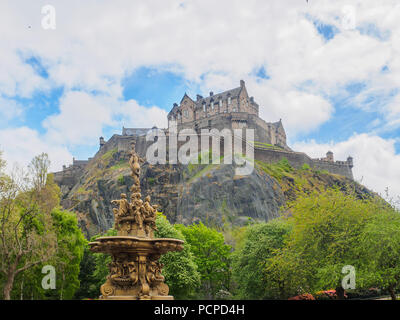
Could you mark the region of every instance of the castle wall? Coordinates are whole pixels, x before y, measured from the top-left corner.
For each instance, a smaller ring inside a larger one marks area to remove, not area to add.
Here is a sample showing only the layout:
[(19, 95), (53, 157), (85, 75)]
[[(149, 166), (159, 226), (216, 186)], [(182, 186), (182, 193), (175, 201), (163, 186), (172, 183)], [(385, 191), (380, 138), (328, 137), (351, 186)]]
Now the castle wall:
[[(325, 170), (331, 173), (341, 175), (353, 179), (352, 168), (352, 161), (336, 161), (336, 162), (318, 159), (313, 159), (304, 153), (287, 150), (272, 149), (266, 148), (256, 148), (254, 152), (255, 159), (268, 163), (275, 163), (286, 158), (293, 167), (299, 169), (306, 163), (312, 168), (318, 170)], [(135, 136), (116, 135), (111, 137), (101, 148), (95, 156), (95, 158), (100, 157), (110, 151), (115, 149), (119, 152), (129, 152), (132, 146), (132, 142), (135, 142), (135, 148), (140, 157), (145, 158), (148, 147), (154, 143), (151, 141), (147, 142), (145, 135)], [(54, 178), (57, 183), (71, 188), (77, 183), (80, 176), (88, 161), (83, 161), (75, 160), (73, 165), (60, 172), (54, 173)], [(212, 127), (221, 130), (229, 126), (227, 124), (234, 124), (233, 127), (245, 124), (233, 121), (231, 115), (226, 114), (226, 116), (217, 118), (218, 123), (212, 124)], [(269, 132), (259, 125), (255, 125), (258, 118), (254, 116), (249, 116), (246, 124), (256, 128), (256, 136), (265, 137), (269, 138)], [(224, 144), (222, 140), (220, 142), (220, 151), (222, 156), (224, 150)], [(208, 121), (213, 119), (212, 118), (202, 122), (204, 126), (199, 128), (208, 128)], [(179, 141), (177, 147), (180, 148), (187, 141)], [(198, 140), (198, 148), (201, 149), (201, 138), (199, 135)], [(244, 141), (242, 147), (243, 152), (247, 149)], [(189, 124), (187, 128), (193, 128)], [(167, 147), (169, 145), (167, 135)], [(209, 142), (211, 150), (211, 138)]]
[(200, 121), (220, 114), (229, 113), (241, 112), (249, 114), (258, 115), (258, 111), (256, 107), (252, 104), (249, 98), (244, 86), (239, 96), (240, 97), (232, 97), (228, 105), (228, 99), (220, 99), (220, 97), (216, 97), (212, 105), (211, 103), (205, 104), (205, 110), (202, 104), (199, 108), (189, 97), (185, 96), (180, 105), (181, 114), (177, 120), (179, 124), (183, 124), (190, 123), (194, 121)]
[(71, 166), (62, 171), (53, 173), (54, 179), (55, 182), (59, 185), (66, 186), (69, 188), (71, 188), (77, 183), (79, 178), (83, 171), (84, 167), (76, 166), (71, 165)]
[(145, 136), (150, 129), (151, 131), (151, 128), (126, 128), (124, 127), (122, 131), (122, 135), (125, 136), (140, 136), (144, 135)]
[(353, 179), (352, 169), (351, 168), (348, 164), (347, 162), (342, 161), (343, 164), (340, 164), (340, 162), (331, 162), (325, 161), (315, 160), (313, 161), (314, 165), (314, 168), (318, 170), (326, 170), (331, 173), (342, 175), (347, 177), (351, 179)]
[(245, 112), (236, 112), (234, 113), (225, 113), (219, 114), (191, 122), (183, 123), (178, 125), (178, 130), (185, 129), (196, 129), (199, 133), (201, 129), (209, 129), (214, 128), (221, 131), (226, 128), (230, 130), (244, 128), (253, 128), (255, 131), (255, 141), (271, 144), (275, 144), (275, 141), (279, 141), (281, 147), (286, 147), (286, 138), (283, 134), (278, 140), (275, 137), (275, 126), (271, 125), (274, 129), (273, 131), (266, 122), (255, 115), (251, 115)]
[[(211, 104), (206, 104), (205, 111), (203, 106), (196, 108), (192, 119), (191, 117), (187, 118), (183, 116), (181, 123), (186, 123), (191, 122), (196, 120), (200, 121), (219, 114), (224, 114), (232, 112), (238, 112), (239, 108), (238, 99), (233, 97), (230, 104), (228, 104), (228, 100), (224, 99), (220, 100), (219, 99), (215, 99), (213, 108)], [(183, 106), (182, 111), (186, 108)]]
[(300, 169), (304, 164), (308, 164), (312, 168), (318, 170), (325, 170), (331, 173), (341, 175), (353, 179), (352, 169), (346, 161), (331, 162), (313, 159), (304, 153), (298, 152), (292, 152), (276, 150), (270, 150), (255, 148), (255, 159), (268, 163), (275, 163), (285, 158), (286, 158), (291, 165), (295, 168)]
[(99, 151), (96, 155), (96, 156), (105, 154), (106, 153), (112, 150), (116, 149), (119, 151), (123, 151), (132, 149), (131, 148), (131, 143), (137, 139), (134, 138), (138, 136), (123, 136), (115, 134), (110, 138), (107, 142)]

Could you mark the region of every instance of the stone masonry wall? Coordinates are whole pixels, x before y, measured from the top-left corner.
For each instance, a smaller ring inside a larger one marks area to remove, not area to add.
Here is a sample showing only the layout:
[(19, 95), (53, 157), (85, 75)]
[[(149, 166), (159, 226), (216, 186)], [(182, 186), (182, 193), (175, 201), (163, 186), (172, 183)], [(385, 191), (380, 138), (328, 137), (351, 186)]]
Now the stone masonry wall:
[(313, 159), (304, 153), (298, 152), (290, 152), (286, 151), (272, 150), (259, 149), (255, 148), (255, 159), (258, 160), (269, 163), (275, 163), (279, 161), (285, 157), (293, 167), (297, 168), (301, 168), (304, 164), (308, 164), (312, 168), (319, 170), (326, 170), (331, 173), (341, 175), (353, 179), (353, 176), (351, 168), (347, 162), (331, 162), (320, 160)]

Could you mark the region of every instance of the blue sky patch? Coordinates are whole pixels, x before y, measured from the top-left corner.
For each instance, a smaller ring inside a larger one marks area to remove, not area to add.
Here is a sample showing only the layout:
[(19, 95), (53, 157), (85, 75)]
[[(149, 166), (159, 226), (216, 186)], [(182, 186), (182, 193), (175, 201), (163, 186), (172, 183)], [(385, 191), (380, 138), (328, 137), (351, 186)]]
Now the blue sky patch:
[(323, 38), (327, 41), (331, 40), (339, 31), (336, 27), (332, 25), (326, 24), (316, 21), (313, 22), (319, 34), (323, 36)]
[(270, 79), (270, 77), (267, 72), (266, 68), (264, 66), (260, 66), (262, 67), (257, 68), (253, 71), (251, 75), (255, 76), (258, 83), (261, 79), (267, 80), (268, 79)]
[(179, 74), (168, 71), (160, 71), (154, 68), (148, 67), (142, 67), (123, 79), (121, 83), (123, 90), (123, 96), (124, 100), (134, 99), (141, 105), (149, 107), (155, 105), (165, 110), (170, 111), (174, 102), (179, 103), (186, 91), (192, 98), (195, 98), (191, 89), (192, 86)]
[(25, 63), (30, 65), (32, 67), (36, 74), (43, 78), (47, 79), (49, 76), (49, 75), (46, 69), (43, 65), (40, 58), (34, 56), (30, 56), (24, 60)]
[(328, 143), (332, 141), (338, 142), (339, 141), (343, 141), (348, 139), (355, 133), (369, 133), (373, 127), (372, 124), (377, 118), (381, 118), (380, 114), (376, 112), (366, 112), (358, 108), (351, 108), (343, 105), (339, 102), (333, 104), (335, 108), (335, 111), (330, 120), (323, 124), (316, 130), (311, 133), (298, 136), (296, 140), (307, 140), (314, 139), (319, 143)]
[(305, 18), (312, 22), (317, 31), (324, 39), (326, 41), (333, 39), (336, 34), (339, 33), (339, 29), (337, 28), (333, 25), (325, 23), (308, 14), (305, 15)]
[(379, 40), (384, 41), (388, 40), (390, 37), (390, 31), (388, 30), (381, 30), (374, 24), (368, 23), (370, 24), (363, 24), (357, 27), (356, 29), (363, 35), (367, 35), (374, 38)]
[(395, 148), (396, 154), (400, 154), (400, 141), (397, 141), (395, 144)]
[(360, 92), (366, 88), (366, 84), (363, 82), (351, 82), (345, 86), (345, 90), (350, 94), (352, 95), (356, 95), (360, 93)]
[(49, 116), (58, 112), (59, 110), (59, 103), (60, 99), (64, 92), (63, 86), (52, 90), (48, 92), (44, 92), (38, 91), (33, 94), (31, 98), (12, 97), (12, 100), (15, 100), (19, 105), (23, 106), (24, 111), (21, 117), (12, 120), (11, 126), (26, 126), (37, 131), (42, 134), (45, 133), (45, 129), (41, 125), (43, 120)]
[(382, 67), (381, 70), (382, 73), (389, 72), (389, 67), (386, 65)]

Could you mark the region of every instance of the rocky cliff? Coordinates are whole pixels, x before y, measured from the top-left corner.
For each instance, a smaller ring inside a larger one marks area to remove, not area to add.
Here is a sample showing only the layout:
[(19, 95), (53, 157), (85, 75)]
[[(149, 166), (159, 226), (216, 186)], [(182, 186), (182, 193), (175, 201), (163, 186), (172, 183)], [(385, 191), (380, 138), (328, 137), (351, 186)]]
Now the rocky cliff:
[[(142, 165), (141, 180), (142, 195), (152, 195), (152, 203), (158, 204), (162, 212), (174, 223), (189, 224), (199, 220), (206, 224), (221, 227), (227, 225), (244, 225), (250, 220), (265, 221), (279, 216), (281, 207), (289, 200), (295, 199), (297, 190), (321, 190), (328, 187), (337, 186), (344, 190), (352, 188), (361, 196), (372, 192), (348, 178), (322, 171), (315, 171), (306, 165), (299, 169), (292, 168), (285, 159), (273, 164), (256, 161), (255, 170), (249, 176), (235, 176), (235, 168), (231, 165), (158, 165), (152, 166), (146, 162)], [(129, 188), (132, 184), (128, 165), (129, 153), (116, 145), (109, 144), (107, 148), (98, 153), (89, 163), (73, 185), (64, 185), (60, 179), (62, 194), (62, 204), (64, 208), (76, 212), (82, 229), (88, 237), (106, 230), (113, 226), (113, 217), (111, 200), (120, 198), (121, 193), (129, 193)], [(143, 158), (145, 145), (137, 141), (137, 151)]]

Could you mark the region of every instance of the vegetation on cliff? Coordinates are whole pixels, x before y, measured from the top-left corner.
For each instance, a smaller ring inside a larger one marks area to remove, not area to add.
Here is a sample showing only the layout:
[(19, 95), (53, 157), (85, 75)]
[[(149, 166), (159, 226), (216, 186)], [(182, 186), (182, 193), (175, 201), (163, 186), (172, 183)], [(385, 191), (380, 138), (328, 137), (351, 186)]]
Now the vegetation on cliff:
[[(273, 164), (256, 161), (254, 171), (248, 176), (235, 176), (234, 166), (223, 164), (223, 157), (220, 164), (216, 164), (162, 165), (153, 166), (147, 163), (142, 164), (141, 188), (144, 195), (151, 195), (153, 203), (157, 203), (170, 222), (188, 225), (198, 221), (219, 229), (229, 226), (245, 226), (249, 221), (264, 222), (279, 217), (281, 207), (296, 198), (297, 191), (302, 190), (309, 192), (316, 190), (321, 191), (337, 185), (343, 190), (355, 190), (360, 196), (371, 193), (366, 188), (345, 177), (311, 169), (307, 164), (299, 169), (293, 168), (286, 159)], [(115, 147), (103, 153), (99, 153), (87, 166), (75, 185), (71, 189), (63, 188), (62, 204), (65, 209), (74, 211), (78, 217), (80, 226), (87, 238), (106, 231), (113, 226), (113, 217), (111, 200), (119, 198), (121, 193), (129, 193), (129, 187), (132, 182), (127, 161), (129, 153), (125, 151), (120, 151)], [(199, 156), (199, 163), (210, 153)]]

